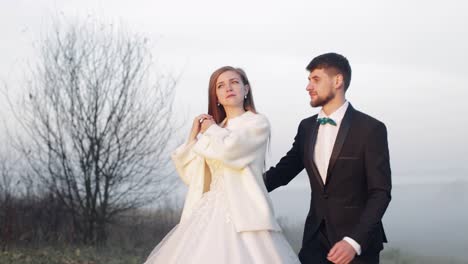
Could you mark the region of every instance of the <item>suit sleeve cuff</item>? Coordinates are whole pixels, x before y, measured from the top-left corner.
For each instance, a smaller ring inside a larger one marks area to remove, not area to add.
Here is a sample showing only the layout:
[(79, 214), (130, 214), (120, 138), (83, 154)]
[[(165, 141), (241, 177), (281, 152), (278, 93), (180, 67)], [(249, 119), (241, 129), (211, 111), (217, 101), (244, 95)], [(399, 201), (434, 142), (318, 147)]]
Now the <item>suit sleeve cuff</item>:
[(354, 249), (355, 250), (357, 255), (360, 255), (361, 253), (361, 247), (356, 241), (349, 237), (344, 237), (343, 240), (349, 243)]

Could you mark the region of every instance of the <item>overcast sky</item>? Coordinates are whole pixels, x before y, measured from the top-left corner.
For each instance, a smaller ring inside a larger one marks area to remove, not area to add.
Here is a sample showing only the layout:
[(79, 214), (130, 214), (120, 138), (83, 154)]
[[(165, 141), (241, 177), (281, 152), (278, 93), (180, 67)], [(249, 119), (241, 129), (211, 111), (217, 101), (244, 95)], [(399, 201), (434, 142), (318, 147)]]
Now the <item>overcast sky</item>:
[[(206, 111), (208, 78), (212, 72), (220, 66), (231, 65), (244, 68), (251, 81), (253, 94), (258, 110), (269, 118), (272, 126), (272, 153), (269, 164), (275, 163), (289, 148), (300, 120), (319, 111), (309, 106), (309, 98), (305, 88), (308, 79), (305, 67), (313, 57), (331, 51), (341, 53), (349, 59), (354, 74), (347, 96), (354, 107), (384, 122), (388, 129), (394, 183), (468, 180), (468, 103), (468, 66), (468, 33), (467, 4), (463, 1), (277, 1), (213, 1), (141, 0), (127, 1), (65, 0), (61, 1), (47, 0), (16, 1), (0, 0), (0, 79), (16, 90), (21, 81), (26, 64), (38, 56), (33, 47), (43, 32), (47, 31), (52, 16), (58, 14), (62, 17), (84, 19), (90, 16), (106, 23), (123, 23), (131, 30), (149, 38), (160, 67), (181, 75), (177, 88), (176, 109), (180, 116), (192, 117)], [(1, 105), (2, 118), (9, 119), (4, 105)]]

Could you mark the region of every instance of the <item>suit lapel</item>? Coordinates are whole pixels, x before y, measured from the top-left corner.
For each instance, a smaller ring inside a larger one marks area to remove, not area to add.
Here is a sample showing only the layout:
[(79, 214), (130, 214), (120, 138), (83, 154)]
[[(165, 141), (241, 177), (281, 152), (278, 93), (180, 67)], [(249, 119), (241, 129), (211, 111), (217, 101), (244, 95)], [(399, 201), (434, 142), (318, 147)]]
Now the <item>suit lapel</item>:
[(330, 159), (330, 160), (327, 172), (326, 184), (330, 181), (331, 175), (332, 177), (331, 173), (335, 165), (337, 159), (339, 155), (340, 154), (348, 133), (351, 126), (352, 117), (354, 112), (354, 108), (353, 108), (350, 103), (341, 123), (333, 149)]
[(311, 124), (311, 128), (312, 130), (307, 134), (312, 136), (308, 136), (309, 141), (308, 139), (309, 144), (307, 145), (306, 149), (308, 153), (306, 155), (306, 159), (309, 164), (310, 167), (312, 168), (313, 174), (322, 188), (324, 188), (324, 183), (316, 165), (314, 159), (314, 151), (318, 132), (319, 124), (316, 120), (315, 118), (314, 121), (312, 125)]

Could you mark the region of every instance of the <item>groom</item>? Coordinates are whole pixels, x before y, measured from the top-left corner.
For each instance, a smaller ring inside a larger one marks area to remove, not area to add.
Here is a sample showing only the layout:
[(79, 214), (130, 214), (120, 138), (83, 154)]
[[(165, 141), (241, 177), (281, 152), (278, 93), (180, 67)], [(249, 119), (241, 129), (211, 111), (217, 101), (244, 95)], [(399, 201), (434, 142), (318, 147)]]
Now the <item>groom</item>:
[(391, 175), (386, 127), (382, 122), (354, 109), (345, 97), (351, 78), (351, 68), (348, 61), (344, 56), (334, 53), (327, 53), (314, 58), (306, 68), (309, 72), (309, 82), (306, 89), (310, 96), (312, 107), (321, 107), (320, 113), (301, 121), (291, 149), (287, 153), (276, 166), (269, 169), (264, 176), (268, 192), (288, 183), (305, 168), (308, 174), (310, 185), (312, 190), (310, 208), (305, 224), (302, 246), (298, 256), (303, 264), (334, 263), (379, 263), (379, 253), (383, 248), (383, 243), (387, 241), (381, 220), (391, 199)]

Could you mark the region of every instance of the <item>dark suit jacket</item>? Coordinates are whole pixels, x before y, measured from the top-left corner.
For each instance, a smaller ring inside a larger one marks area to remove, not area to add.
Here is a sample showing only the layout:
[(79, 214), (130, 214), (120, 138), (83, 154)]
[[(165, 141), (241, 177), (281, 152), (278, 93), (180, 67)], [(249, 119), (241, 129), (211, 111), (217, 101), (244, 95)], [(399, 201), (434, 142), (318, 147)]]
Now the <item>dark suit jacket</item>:
[[(377, 254), (383, 249), (383, 242), (387, 242), (381, 220), (391, 199), (391, 175), (386, 127), (383, 123), (367, 115), (355, 110), (350, 104), (340, 126), (330, 160), (326, 182), (324, 183), (313, 160), (314, 149), (318, 130), (317, 115), (304, 119), (300, 124), (292, 147), (276, 166), (269, 169), (264, 176), (267, 189), (271, 191), (280, 186), (288, 184), (293, 178), (305, 168), (308, 174), (312, 192), (309, 212), (306, 220), (301, 251), (300, 255), (314, 254), (317, 252), (308, 252), (308, 248), (316, 248), (313, 244), (319, 241), (323, 249), (327, 251), (337, 242), (347, 236), (353, 239), (360, 244), (362, 251), (361, 257), (371, 254)], [(318, 229), (326, 228), (325, 236)]]

